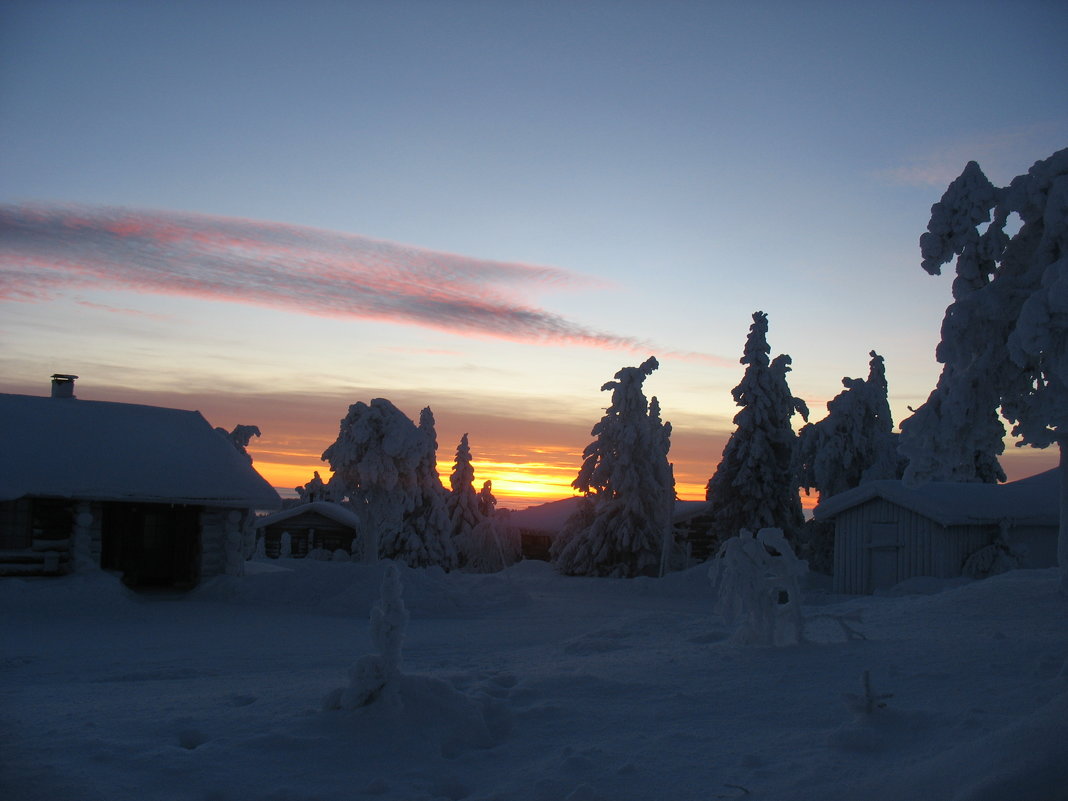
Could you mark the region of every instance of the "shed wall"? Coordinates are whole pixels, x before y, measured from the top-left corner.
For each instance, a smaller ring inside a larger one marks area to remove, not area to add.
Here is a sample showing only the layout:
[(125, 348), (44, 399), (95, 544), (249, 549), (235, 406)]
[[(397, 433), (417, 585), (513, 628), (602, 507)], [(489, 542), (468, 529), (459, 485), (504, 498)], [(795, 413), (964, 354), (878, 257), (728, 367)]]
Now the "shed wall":
[[(881, 498), (874, 498), (842, 513), (835, 519), (834, 590), (841, 593), (864, 594), (874, 592), (878, 581), (896, 583), (915, 576), (928, 576), (947, 578), (959, 576), (966, 557), (995, 540), (999, 531), (997, 525), (946, 526)], [(877, 565), (878, 576), (873, 575), (873, 564)]]
[(932, 545), (938, 525), (932, 521), (880, 498), (875, 498), (841, 513), (835, 521), (834, 588), (836, 592), (856, 594), (870, 593), (873, 589), (871, 572), (872, 530), (875, 526), (892, 526), (896, 534), (893, 549), (897, 581), (913, 575), (933, 575), (936, 568)]
[(1057, 566), (1057, 550), (1058, 528), (1054, 526), (1021, 526), (1010, 531), (1008, 538), (1010, 544), (1015, 547), (1026, 549), (1026, 553), (1022, 561), (1022, 566), (1028, 568), (1043, 568)]

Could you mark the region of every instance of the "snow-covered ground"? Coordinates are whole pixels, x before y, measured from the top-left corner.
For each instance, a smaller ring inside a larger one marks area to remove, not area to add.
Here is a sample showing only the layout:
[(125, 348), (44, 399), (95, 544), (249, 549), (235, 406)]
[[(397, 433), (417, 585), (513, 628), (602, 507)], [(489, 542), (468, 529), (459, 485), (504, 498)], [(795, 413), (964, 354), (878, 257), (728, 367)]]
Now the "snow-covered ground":
[[(547, 564), (525, 561), (500, 574), (485, 576), (400, 569), (409, 614), (398, 703), (322, 711), (325, 696), (348, 683), (347, 669), (371, 648), (368, 617), (384, 567), (296, 559), (251, 563), (252, 575), (214, 579), (190, 594), (134, 595), (107, 574), (56, 579), (0, 581), (0, 798), (74, 801), (168, 799), (207, 801), (330, 801), (344, 799), (583, 799), (734, 799), (1052, 801), (1068, 797), (1068, 601), (1058, 595), (1056, 571), (1016, 571), (984, 581), (949, 586), (914, 580), (912, 589), (939, 593), (843, 598), (812, 590), (806, 610), (810, 643), (782, 649), (732, 645), (726, 625), (711, 613), (713, 601), (705, 567), (655, 580), (561, 578)], [(893, 694), (868, 717), (843, 697), (861, 694), (865, 670), (875, 694)]]

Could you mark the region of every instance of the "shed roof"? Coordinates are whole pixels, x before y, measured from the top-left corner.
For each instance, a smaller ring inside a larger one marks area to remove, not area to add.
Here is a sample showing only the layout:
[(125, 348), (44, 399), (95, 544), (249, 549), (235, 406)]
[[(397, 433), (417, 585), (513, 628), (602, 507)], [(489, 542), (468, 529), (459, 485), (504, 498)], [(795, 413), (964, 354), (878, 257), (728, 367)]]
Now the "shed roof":
[(818, 519), (826, 520), (875, 498), (881, 498), (935, 521), (944, 526), (994, 523), (1008, 519), (1018, 524), (1057, 526), (1059, 519), (1059, 469), (1056, 468), (1027, 478), (1001, 485), (979, 483), (933, 482), (913, 486), (898, 480), (882, 480), (870, 482), (831, 497), (817, 506), (813, 515)]
[(77, 499), (155, 502), (242, 508), (278, 508), (281, 498), (229, 441), (217, 433), (199, 412), (133, 404), (8, 394), (0, 394), (0, 501), (29, 496), (45, 496)]
[(297, 504), (260, 518), (256, 522), (256, 527), (260, 528), (271, 525), (308, 513), (315, 513), (355, 530), (360, 528), (360, 521), (356, 514), (336, 503), (328, 501), (316, 501), (314, 502)]

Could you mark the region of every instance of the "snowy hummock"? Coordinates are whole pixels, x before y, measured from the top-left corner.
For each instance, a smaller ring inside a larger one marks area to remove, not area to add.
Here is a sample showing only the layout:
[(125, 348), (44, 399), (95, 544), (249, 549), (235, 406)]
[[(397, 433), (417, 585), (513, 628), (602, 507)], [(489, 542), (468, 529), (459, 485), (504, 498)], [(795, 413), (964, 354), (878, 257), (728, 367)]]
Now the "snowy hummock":
[[(287, 568), (252, 561), (248, 576), (215, 578), (188, 595), (134, 596), (109, 574), (0, 582), (0, 677), (0, 797), (30, 801), (140, 801), (147, 798), (175, 801), (314, 801), (467, 799), (481, 801), (773, 799), (777, 801), (962, 801), (1062, 799), (1068, 778), (1068, 631), (1056, 570), (1014, 571), (982, 581), (942, 583), (936, 595), (829, 596), (816, 584), (805, 588), (806, 643), (778, 649), (729, 643), (731, 628), (711, 611), (714, 599), (705, 566), (657, 579), (567, 579), (544, 563), (524, 562), (491, 576), (397, 566), (409, 617), (402, 646), (407, 698), (401, 707), (321, 711), (323, 694), (345, 682), (348, 666), (372, 649), (369, 612), (379, 598), (386, 566), (295, 560)], [(849, 639), (850, 626), (867, 639)]]
[(132, 404), (7, 394), (0, 394), (0, 501), (31, 495), (96, 500), (159, 502), (271, 509), (281, 506), (278, 495), (225, 436), (214, 430), (199, 412)]

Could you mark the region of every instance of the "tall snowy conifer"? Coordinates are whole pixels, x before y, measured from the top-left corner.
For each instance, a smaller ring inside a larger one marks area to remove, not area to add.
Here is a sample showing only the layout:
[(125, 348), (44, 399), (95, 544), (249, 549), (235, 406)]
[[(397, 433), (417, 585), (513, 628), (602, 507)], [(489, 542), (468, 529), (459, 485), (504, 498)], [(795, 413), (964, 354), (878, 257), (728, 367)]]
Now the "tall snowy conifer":
[(648, 403), (642, 390), (643, 382), (658, 366), (656, 359), (651, 357), (638, 367), (625, 367), (615, 374), (615, 380), (603, 384), (602, 391), (612, 390), (612, 404), (590, 433), (597, 438), (584, 450), (584, 461), (572, 486), (585, 493), (589, 505), (583, 504), (565, 528), (566, 535), (555, 542), (551, 551), (552, 559), (561, 572), (573, 575), (625, 576), (654, 575), (658, 572), (664, 540), (670, 523), (675, 494), (671, 468), (667, 461), (671, 424), (661, 422), (658, 403)]
[(471, 452), (467, 433), (464, 433), (457, 448), (453, 470), (450, 476), (451, 491), (446, 499), (446, 506), (450, 521), (452, 538), (468, 534), (482, 519), (479, 509), (479, 498), (474, 488), (474, 471), (471, 462)]
[[(913, 478), (935, 477), (922, 447), (966, 434), (970, 420), (989, 421), (999, 405), (1023, 445), (1045, 448), (1056, 442), (1060, 449), (1061, 508), (1058, 559), (1062, 572), (1062, 591), (1068, 593), (1068, 354), (1068, 148), (1038, 162), (1004, 188), (995, 188), (973, 161), (948, 188), (941, 201), (933, 206), (928, 231), (920, 238), (923, 268), (933, 275), (956, 256), (956, 278), (953, 284), (954, 302), (947, 310), (936, 355), (944, 367), (936, 392), (954, 401), (933, 424), (921, 419), (910, 426), (902, 425), (902, 450), (921, 465), (908, 467)], [(1012, 237), (1004, 230), (1012, 214), (1018, 215), (1022, 225)], [(990, 222), (981, 234), (978, 227)]]
[(447, 569), (456, 568), (458, 561), (457, 551), (451, 536), (451, 525), (446, 504), (447, 493), (442, 484), (437, 468), (437, 443), (434, 416), (429, 406), (421, 410), (418, 429), (423, 439), (423, 453), (418, 465), (416, 479), (417, 495), (414, 507), (404, 518), (405, 547), (410, 556), (403, 557), (411, 566), (438, 565)]
[[(436, 530), (426, 525), (424, 482), (429, 483), (427, 472), (428, 451), (434, 450), (426, 431), (417, 427), (387, 399), (371, 400), (370, 405), (359, 402), (352, 405), (340, 424), (338, 439), (322, 454), (335, 473), (330, 485), (341, 485), (364, 524), (362, 544), (365, 561), (382, 557), (402, 560), (413, 566), (439, 564), (447, 568), (455, 564), (455, 551), (450, 540), (443, 502), (439, 499), (441, 528)], [(443, 492), (439, 479), (436, 486)]]
[(1005, 430), (997, 414), (1002, 385), (1012, 381), (1015, 370), (1007, 358), (1006, 344), (1015, 315), (1004, 315), (1003, 303), (1018, 303), (1002, 296), (1002, 287), (992, 287), (992, 279), (998, 271), (997, 254), (1005, 248), (1004, 219), (981, 234), (976, 227), (989, 221), (998, 193), (975, 162), (969, 162), (962, 174), (950, 184), (940, 202), (932, 206), (928, 232), (921, 237), (922, 267), (931, 274), (940, 274), (942, 265), (958, 255), (957, 274), (952, 286), (953, 303), (947, 308), (935, 357), (945, 366), (936, 386), (925, 403), (901, 423), (900, 452), (909, 460), (904, 477), (909, 481), (950, 481), (995, 483), (1007, 479), (997, 459), (1004, 449)]
[(868, 378), (864, 379), (844, 377), (842, 382), (846, 389), (827, 403), (828, 414), (823, 420), (805, 425), (799, 432), (797, 449), (798, 481), (806, 490), (817, 489), (821, 500), (872, 480), (900, 478), (899, 460), (889, 404), (884, 359), (871, 350)]
[(793, 413), (799, 413), (807, 422), (808, 408), (802, 400), (792, 396), (786, 378), (791, 362), (789, 355), (781, 355), (769, 361), (770, 348), (767, 342), (768, 320), (766, 313), (758, 311), (752, 315), (753, 320), (740, 363), (747, 365), (742, 380), (731, 392), (737, 406), (742, 407), (734, 419), (736, 428), (725, 447), (722, 458), (706, 489), (706, 497), (709, 501), (710, 533), (713, 546), (745, 529), (780, 528), (788, 537), (794, 535), (804, 522), (793, 464), (796, 436), (790, 424)]

